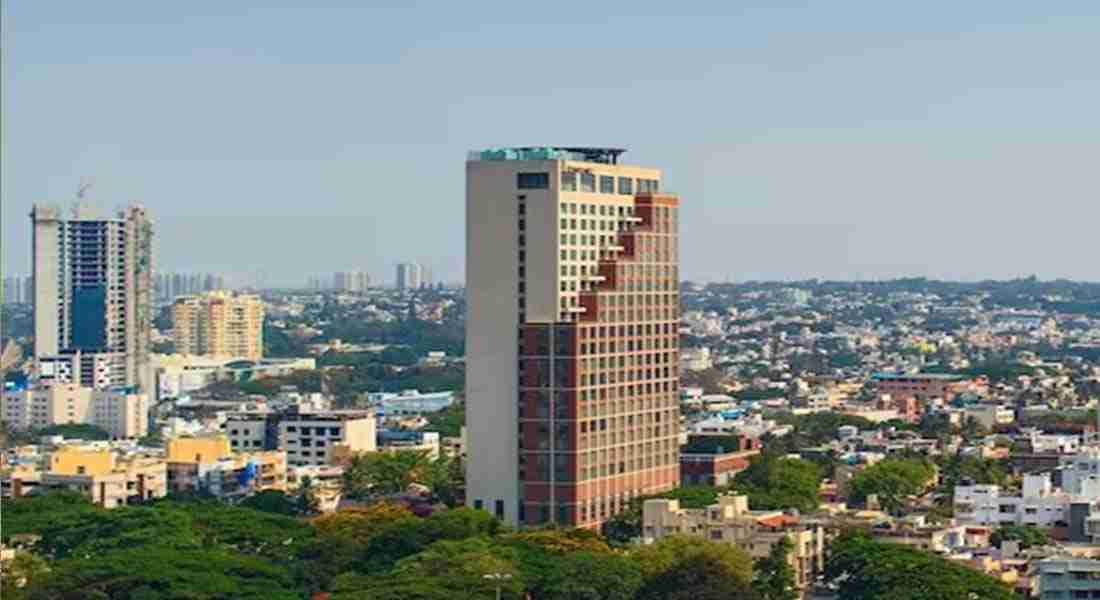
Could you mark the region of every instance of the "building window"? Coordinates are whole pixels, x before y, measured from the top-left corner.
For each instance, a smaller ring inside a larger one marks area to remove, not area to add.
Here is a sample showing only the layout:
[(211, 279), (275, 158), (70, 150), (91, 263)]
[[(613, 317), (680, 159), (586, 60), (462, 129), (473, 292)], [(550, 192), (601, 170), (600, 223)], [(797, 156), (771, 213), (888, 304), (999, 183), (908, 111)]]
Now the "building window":
[(483, 507), (483, 501), (480, 499), (476, 499), (474, 502), (474, 508), (480, 511)]
[(594, 193), (596, 184), (595, 179), (595, 174), (583, 172), (580, 175), (580, 191)]
[(563, 191), (577, 191), (577, 173), (573, 171), (566, 171), (561, 174), (561, 187)]
[(504, 519), (504, 501), (499, 499), (495, 500), (495, 514), (498, 519)]
[(600, 193), (607, 194), (614, 194), (614, 176), (600, 176), (599, 183)]
[(541, 172), (543, 173), (517, 173), (517, 187), (520, 189), (549, 189), (549, 173)]

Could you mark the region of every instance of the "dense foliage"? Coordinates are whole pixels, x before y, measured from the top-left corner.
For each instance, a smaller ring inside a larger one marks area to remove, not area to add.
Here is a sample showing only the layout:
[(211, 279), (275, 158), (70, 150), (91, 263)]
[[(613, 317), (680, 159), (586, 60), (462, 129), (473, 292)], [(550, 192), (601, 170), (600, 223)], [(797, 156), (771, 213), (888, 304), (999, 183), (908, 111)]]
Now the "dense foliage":
[(850, 484), (850, 500), (857, 504), (862, 504), (872, 495), (876, 496), (879, 503), (885, 510), (893, 512), (900, 510), (905, 504), (907, 498), (923, 492), (936, 475), (935, 467), (925, 459), (915, 458), (888, 458), (869, 466), (855, 474)]
[(1013, 591), (997, 580), (964, 565), (953, 563), (934, 554), (898, 544), (878, 543), (860, 535), (846, 535), (833, 542), (826, 566), (826, 577), (838, 588), (838, 600), (1010, 600), (1015, 598)]
[(776, 510), (792, 508), (807, 512), (817, 509), (819, 502), (818, 494), (821, 478), (818, 467), (811, 462), (795, 458), (791, 458), (771, 452), (765, 452), (751, 460), (749, 467), (735, 476), (734, 489), (748, 496), (750, 507), (755, 510)]

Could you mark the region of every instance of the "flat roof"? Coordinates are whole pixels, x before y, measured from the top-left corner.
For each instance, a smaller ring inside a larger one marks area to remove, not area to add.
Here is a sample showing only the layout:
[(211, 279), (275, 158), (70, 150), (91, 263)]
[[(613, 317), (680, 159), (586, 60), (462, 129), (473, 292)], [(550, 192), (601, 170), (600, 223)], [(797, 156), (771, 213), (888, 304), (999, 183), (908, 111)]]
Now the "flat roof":
[(876, 380), (907, 379), (916, 379), (939, 380), (952, 381), (965, 379), (962, 375), (952, 374), (926, 373), (905, 374), (891, 373), (874, 373), (871, 377)]
[(512, 147), (493, 148), (469, 153), (471, 160), (571, 160), (609, 164), (618, 164), (618, 159), (621, 154), (625, 153), (627, 149), (610, 147), (576, 146), (520, 146)]

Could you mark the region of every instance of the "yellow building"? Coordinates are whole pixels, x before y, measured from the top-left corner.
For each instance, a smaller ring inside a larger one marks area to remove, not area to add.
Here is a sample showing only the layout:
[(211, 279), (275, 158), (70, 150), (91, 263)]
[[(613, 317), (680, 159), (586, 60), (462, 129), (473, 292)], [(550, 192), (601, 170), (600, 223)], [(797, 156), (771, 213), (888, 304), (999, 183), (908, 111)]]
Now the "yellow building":
[(181, 437), (168, 440), (166, 456), (168, 485), (173, 492), (203, 491), (220, 498), (240, 498), (260, 490), (287, 490), (287, 454), (283, 451), (232, 452), (227, 437), (221, 434), (198, 437)]
[(226, 291), (213, 291), (201, 295), (181, 297), (175, 301), (172, 311), (176, 352), (182, 354), (229, 357), (256, 360), (262, 357), (262, 332), (264, 316), (264, 305), (257, 295), (236, 294)]
[(167, 476), (165, 462), (157, 458), (145, 456), (135, 456), (119, 457), (106, 447), (62, 446), (50, 454), (48, 460), (48, 471), (41, 475), (40, 488), (66, 489), (84, 494), (95, 504), (108, 508), (137, 503), (166, 496), (167, 490)]

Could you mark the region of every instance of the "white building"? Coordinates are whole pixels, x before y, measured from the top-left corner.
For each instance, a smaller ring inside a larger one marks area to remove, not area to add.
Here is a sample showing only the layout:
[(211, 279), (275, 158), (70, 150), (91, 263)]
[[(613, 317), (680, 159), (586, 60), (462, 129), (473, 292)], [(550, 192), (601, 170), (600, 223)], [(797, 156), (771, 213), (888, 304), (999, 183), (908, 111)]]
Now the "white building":
[(709, 348), (705, 347), (682, 349), (680, 359), (681, 369), (692, 371), (701, 371), (706, 370), (712, 367), (713, 363)]
[(1086, 495), (1096, 479), (1100, 479), (1100, 447), (1089, 447), (1074, 455), (1061, 457), (1059, 468), (1061, 472), (1063, 489), (1068, 493)]
[(1003, 524), (1032, 525), (1045, 528), (1070, 522), (1070, 504), (1084, 502), (1095, 502), (1100, 499), (1100, 474), (1083, 481), (1078, 486), (1079, 493), (1070, 493), (1053, 487), (1049, 473), (1025, 475), (1021, 495), (1004, 494), (1000, 486), (988, 484), (958, 485), (955, 489), (955, 516), (959, 521), (983, 524)]

